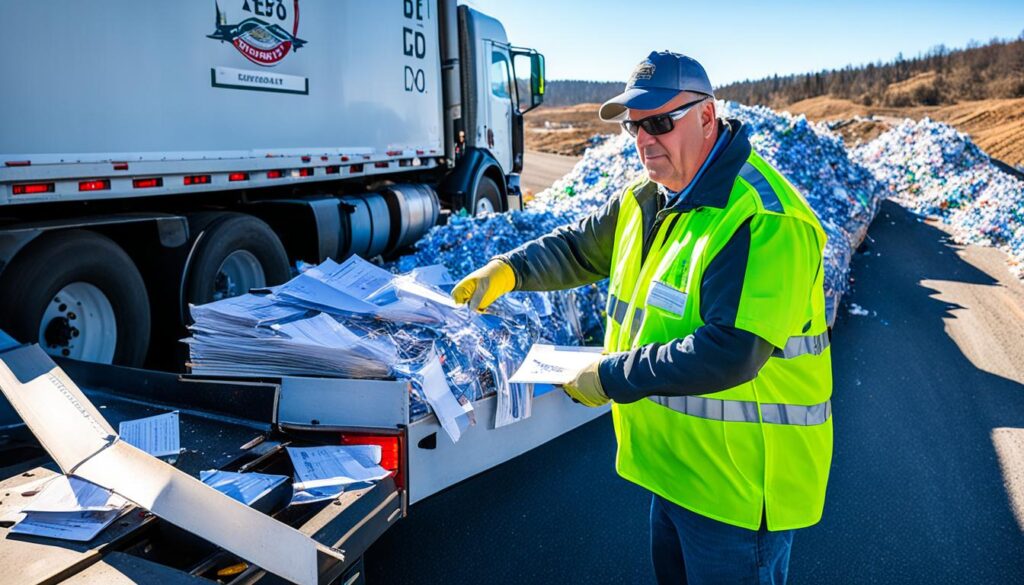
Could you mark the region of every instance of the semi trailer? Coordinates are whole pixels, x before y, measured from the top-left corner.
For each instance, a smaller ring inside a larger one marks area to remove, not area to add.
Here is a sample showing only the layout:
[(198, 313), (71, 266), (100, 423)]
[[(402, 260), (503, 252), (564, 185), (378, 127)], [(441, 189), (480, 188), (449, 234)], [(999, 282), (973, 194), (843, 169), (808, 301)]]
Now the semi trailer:
[(0, 326), (21, 342), (37, 342), (53, 356), (105, 363), (173, 369), (184, 363), (184, 348), (178, 343), (188, 319), (188, 307), (286, 281), (298, 260), (314, 263), (356, 255), (368, 258), (395, 256), (450, 214), (502, 212), (522, 208), (518, 176), (523, 164), (523, 113), (541, 104), (544, 92), (544, 59), (537, 51), (510, 45), (500, 22), (453, 0), (337, 1), (325, 0), (209, 0), (166, 3), (113, 0), (100, 5), (59, 0), (48, 2), (17, 2), (8, 7), (9, 29), (0, 39), (7, 87), (0, 110)]

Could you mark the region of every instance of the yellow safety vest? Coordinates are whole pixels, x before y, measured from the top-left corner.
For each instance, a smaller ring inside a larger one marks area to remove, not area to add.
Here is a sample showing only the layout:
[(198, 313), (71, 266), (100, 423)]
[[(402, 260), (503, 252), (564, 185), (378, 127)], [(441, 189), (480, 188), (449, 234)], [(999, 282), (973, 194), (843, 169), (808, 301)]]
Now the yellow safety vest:
[(644, 180), (627, 188), (621, 200), (611, 267), (605, 348), (614, 353), (656, 342), (664, 343), (686, 337), (702, 326), (700, 288), (705, 269), (745, 221), (750, 220), (750, 250), (734, 327), (757, 334), (778, 348), (752, 381), (712, 394), (670, 397), (654, 396), (630, 404), (612, 404), (618, 447), (616, 466), (620, 475), (681, 506), (711, 518), (748, 529), (757, 529), (765, 513), (768, 530), (794, 529), (815, 524), (821, 517), (832, 451), (831, 366), (823, 286), (825, 234), (812, 210), (792, 184), (753, 151), (736, 179), (725, 207), (699, 207), (686, 211), (662, 210), (655, 221), (648, 255), (642, 259), (643, 219), (634, 191), (649, 187)]

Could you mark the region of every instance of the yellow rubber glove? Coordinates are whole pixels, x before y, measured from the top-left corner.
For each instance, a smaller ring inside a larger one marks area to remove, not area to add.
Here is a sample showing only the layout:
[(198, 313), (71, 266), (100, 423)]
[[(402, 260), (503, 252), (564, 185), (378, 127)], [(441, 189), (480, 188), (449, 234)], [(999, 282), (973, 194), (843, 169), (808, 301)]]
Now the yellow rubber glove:
[(574, 381), (563, 386), (564, 391), (572, 398), (583, 405), (590, 407), (597, 407), (605, 404), (610, 401), (602, 388), (598, 370), (600, 362), (596, 362), (580, 372)]
[(495, 259), (471, 273), (456, 284), (451, 293), (453, 299), (458, 304), (468, 303), (470, 309), (482, 311), (501, 296), (515, 289), (515, 276), (513, 270), (506, 262)]

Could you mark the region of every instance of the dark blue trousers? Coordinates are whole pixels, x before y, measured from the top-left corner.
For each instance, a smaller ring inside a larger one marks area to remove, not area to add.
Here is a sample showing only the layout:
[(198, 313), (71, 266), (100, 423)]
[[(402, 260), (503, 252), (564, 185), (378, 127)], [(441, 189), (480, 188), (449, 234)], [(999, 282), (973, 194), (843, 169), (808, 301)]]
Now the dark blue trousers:
[(651, 548), (655, 574), (659, 585), (715, 585), (719, 584), (782, 585), (786, 582), (794, 530), (768, 532), (763, 519), (760, 529), (756, 531), (733, 526), (690, 511), (654, 494), (651, 509)]

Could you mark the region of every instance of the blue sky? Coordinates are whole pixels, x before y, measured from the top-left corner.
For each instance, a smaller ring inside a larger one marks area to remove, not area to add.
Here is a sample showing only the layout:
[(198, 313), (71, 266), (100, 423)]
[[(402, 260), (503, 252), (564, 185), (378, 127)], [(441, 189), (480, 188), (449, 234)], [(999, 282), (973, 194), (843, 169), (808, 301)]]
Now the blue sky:
[(742, 0), (714, 3), (644, 0), (613, 1), (605, 0), (464, 0), (463, 2), (502, 21), (512, 44), (532, 47), (545, 54), (548, 79), (582, 79), (624, 81), (635, 64), (653, 50), (667, 49), (688, 54), (702, 62), (715, 86), (743, 79), (819, 70), (894, 58), (900, 51), (908, 58), (941, 43), (952, 48), (963, 47), (972, 39), (984, 42), (993, 37), (1016, 38), (1024, 31), (1024, 1), (904, 1), (830, 2), (826, 0), (767, 3)]

